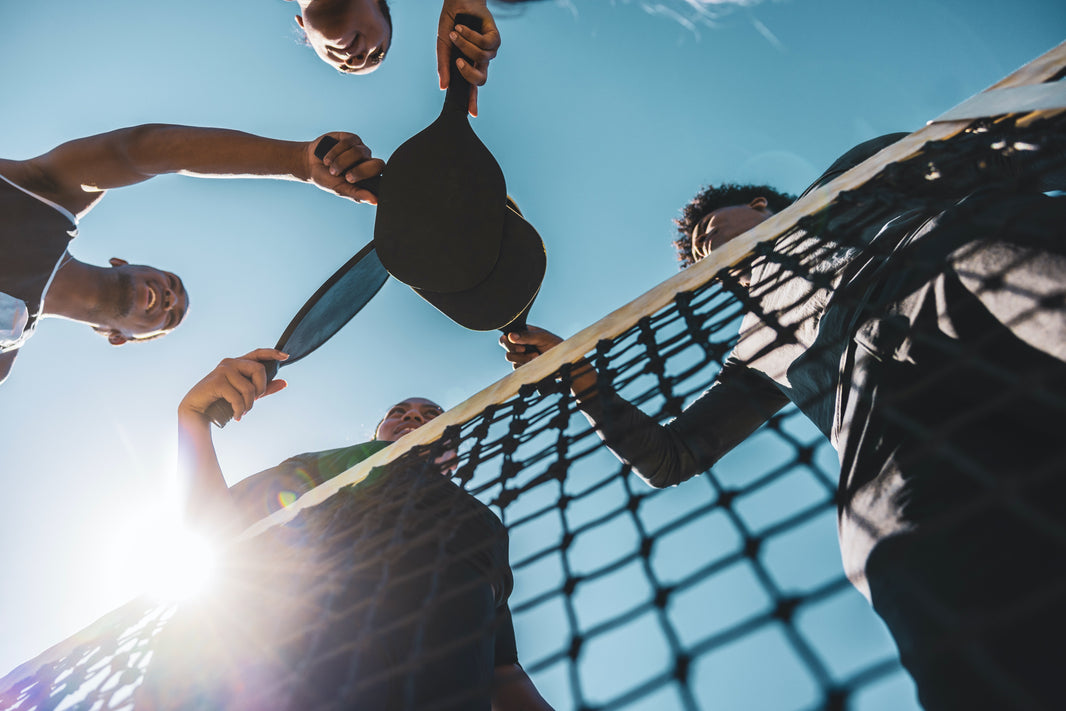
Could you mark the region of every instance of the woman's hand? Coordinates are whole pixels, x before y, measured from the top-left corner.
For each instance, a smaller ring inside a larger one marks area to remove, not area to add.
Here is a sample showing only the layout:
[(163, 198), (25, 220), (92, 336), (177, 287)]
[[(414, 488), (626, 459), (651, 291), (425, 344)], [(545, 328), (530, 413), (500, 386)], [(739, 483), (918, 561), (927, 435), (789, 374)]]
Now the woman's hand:
[(278, 392), (287, 386), (286, 381), (277, 379), (268, 382), (264, 362), (273, 361), (283, 362), (289, 355), (271, 348), (260, 348), (238, 358), (226, 358), (218, 366), (194, 386), (185, 396), (178, 407), (179, 420), (191, 417), (207, 420), (206, 410), (217, 400), (221, 399), (229, 402), (234, 414), (234, 419), (239, 421), (252, 407), (256, 399)]

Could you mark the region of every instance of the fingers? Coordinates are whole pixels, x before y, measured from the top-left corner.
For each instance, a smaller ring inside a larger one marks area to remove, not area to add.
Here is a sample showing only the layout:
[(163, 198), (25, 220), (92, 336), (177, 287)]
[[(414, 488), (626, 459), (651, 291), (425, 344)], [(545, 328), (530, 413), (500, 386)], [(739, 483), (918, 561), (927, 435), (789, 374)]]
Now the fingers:
[(341, 175), (358, 164), (373, 157), (370, 150), (357, 136), (352, 135), (345, 140), (341, 140), (325, 154), (322, 160), (329, 170), (331, 175)]
[(499, 33), (490, 17), (489, 22), (484, 25), (480, 33), (464, 25), (456, 25), (449, 35), (452, 44), (458, 48), (468, 62), (460, 59), (457, 63), (463, 76), (473, 85), (482, 85), (486, 80), (488, 63), (496, 57), (501, 41)]
[[(456, 68), (471, 86), (468, 110), (472, 116), (477, 116), (477, 87), (486, 84), (489, 63), (495, 58), (501, 45), (501, 37), (493, 17), (483, 2), (466, 2), (462, 0), (445, 0), (438, 27), (436, 51), (437, 57), (437, 66), (441, 89), (447, 89), (450, 83), (452, 46), (456, 48), (466, 57), (457, 60)], [(476, 31), (464, 25), (455, 24), (454, 17), (459, 12), (467, 12), (480, 18), (482, 22), (481, 31)]]
[(356, 134), (341, 132), (333, 132), (326, 135), (336, 140), (336, 144), (331, 147), (321, 159), (314, 155), (314, 147), (321, 138), (308, 144), (307, 152), (310, 162), (309, 179), (319, 187), (339, 195), (360, 202), (377, 203), (376, 198), (372, 192), (363, 187), (353, 185), (360, 181), (381, 174), (385, 166), (385, 161), (372, 157), (371, 151)]
[(261, 361), (268, 360), (272, 360), (280, 362), (287, 360), (289, 356), (287, 353), (273, 348), (258, 348), (240, 357), (240, 359)]
[(229, 358), (222, 360), (216, 368), (192, 388), (178, 409), (204, 414), (211, 405), (218, 400), (225, 400), (232, 408), (234, 419), (238, 420), (251, 409), (256, 399), (283, 389), (287, 384), (284, 380), (268, 382), (264, 363), (272, 361), (285, 361), (289, 355), (275, 349), (264, 348), (252, 351), (239, 358)]
[(472, 117), (476, 118), (478, 115), (477, 99), (478, 91), (478, 86), (472, 85), (469, 93), (468, 112)]
[(499, 340), (500, 345), (506, 350), (505, 358), (516, 368), (529, 362), (556, 345), (561, 342), (561, 338), (550, 332), (530, 325), (525, 330), (507, 333), (501, 336)]

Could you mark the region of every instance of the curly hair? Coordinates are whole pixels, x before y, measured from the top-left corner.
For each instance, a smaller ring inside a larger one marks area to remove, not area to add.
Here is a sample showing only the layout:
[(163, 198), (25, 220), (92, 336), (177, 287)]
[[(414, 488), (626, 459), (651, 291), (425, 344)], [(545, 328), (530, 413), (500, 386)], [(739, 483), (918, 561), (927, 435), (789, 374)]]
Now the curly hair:
[(678, 236), (672, 241), (677, 250), (677, 257), (682, 269), (692, 265), (694, 261), (692, 257), (692, 231), (699, 221), (709, 213), (724, 207), (747, 204), (759, 197), (766, 198), (769, 209), (776, 213), (786, 208), (797, 198), (767, 185), (725, 183), (718, 186), (704, 186), (701, 190), (681, 211), (681, 217), (674, 220)]

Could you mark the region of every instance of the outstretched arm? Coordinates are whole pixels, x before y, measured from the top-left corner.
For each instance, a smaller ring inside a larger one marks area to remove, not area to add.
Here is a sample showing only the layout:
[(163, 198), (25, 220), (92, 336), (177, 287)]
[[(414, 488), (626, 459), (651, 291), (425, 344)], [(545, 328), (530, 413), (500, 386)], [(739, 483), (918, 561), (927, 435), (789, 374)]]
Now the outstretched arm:
[(380, 173), (385, 162), (371, 157), (370, 151), (355, 134), (339, 132), (327, 134), (339, 140), (345, 149), (337, 152), (330, 167), (314, 156), (314, 147), (320, 137), (308, 142), (275, 140), (233, 130), (160, 124), (146, 124), (70, 141), (38, 157), (22, 161), (0, 160), (0, 172), (21, 186), (57, 203), (78, 215), (84, 214), (99, 200), (105, 190), (137, 183), (161, 174), (176, 173), (201, 177), (263, 177), (310, 182), (323, 189), (353, 200), (374, 202), (373, 194), (355, 187), (351, 183)]
[[(788, 402), (784, 393), (737, 362), (727, 364), (712, 387), (668, 424), (662, 425), (610, 390), (598, 390), (594, 368), (582, 359), (573, 369), (571, 386), (580, 407), (610, 450), (652, 486), (659, 488), (675, 485), (706, 470), (725, 454), (753, 433)], [(539, 328), (529, 327), (524, 331), (505, 335), (499, 340), (507, 351), (507, 358), (516, 368), (562, 341), (558, 336)]]
[(283, 389), (286, 381), (276, 379), (268, 383), (262, 360), (284, 361), (288, 356), (274, 349), (259, 349), (239, 358), (223, 360), (214, 370), (192, 388), (178, 406), (179, 439), (178, 443), (179, 473), (185, 486), (185, 509), (187, 521), (193, 526), (217, 535), (235, 533), (248, 523), (228, 490), (212, 441), (211, 423), (205, 411), (218, 399), (225, 399), (233, 409), (234, 419), (238, 420), (251, 409), (255, 400)]

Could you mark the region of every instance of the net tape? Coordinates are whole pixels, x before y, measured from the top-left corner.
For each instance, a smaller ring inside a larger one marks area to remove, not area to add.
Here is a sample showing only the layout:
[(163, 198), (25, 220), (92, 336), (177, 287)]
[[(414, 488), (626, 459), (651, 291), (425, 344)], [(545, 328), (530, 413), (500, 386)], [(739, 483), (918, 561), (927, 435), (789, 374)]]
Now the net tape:
[[(247, 651), (257, 662), (237, 670), (223, 665), (197, 680), (186, 659), (168, 660), (184, 673), (155, 674), (167, 688), (159, 707), (196, 707), (225, 697), (227, 707), (263, 708), (297, 699), (304, 708), (343, 708), (383, 678), (413, 708), (432, 708), (416, 696), (411, 676), (492, 634), (494, 620), (483, 620), (442, 648), (427, 644), (426, 620), (468, 590), (509, 586), (487, 573), (471, 582), (456, 581), (448, 571), (457, 556), (447, 533), (481, 515), (454, 500), (430, 516), (443, 524), (425, 527), (427, 500), (405, 488), (451, 445), (459, 448), (456, 482), (496, 512), (508, 531), (514, 588), (510, 601), (523, 666), (556, 708), (900, 708), (908, 692), (893, 646), (842, 573), (833, 533), (839, 500), (835, 452), (793, 406), (774, 415), (765, 427), (703, 475), (676, 489), (652, 490), (609, 453), (578, 409), (569, 387), (569, 365), (558, 372), (446, 431), (444, 440), (414, 449), (394, 462), (383, 480), (395, 492), (370, 515), (350, 489), (243, 543), (234, 555), (240, 569), (218, 607), (253, 606), (246, 616), (228, 624), (272, 623), (259, 637), (225, 649)], [(831, 209), (799, 221), (789, 234), (819, 234), (821, 242), (799, 243), (817, 252), (833, 236), (842, 241), (907, 209), (934, 211), (977, 188), (1063, 185), (1066, 119), (1054, 114), (1034, 120), (989, 119), (947, 140), (925, 144), (919, 158), (890, 165), (859, 189), (839, 196)], [(759, 304), (752, 296), (768, 285), (738, 286), (740, 265), (647, 315), (617, 337), (600, 340), (591, 356), (600, 382), (662, 422), (674, 417), (713, 382), (735, 344), (742, 314)], [(177, 644), (167, 633), (179, 618), (194, 637), (218, 622), (217, 612), (192, 613), (136, 599), (47, 656), (17, 668), (0, 684), (0, 709), (117, 709), (153, 707), (143, 693), (145, 673)], [(1066, 421), (1061, 390), (1043, 388), (1040, 379), (994, 362), (978, 362), (980, 371), (1024, 393)], [(406, 647), (368, 676), (363, 648), (377, 649), (389, 629), (401, 629)], [(367, 621), (407, 580), (414, 580), (415, 602), (385, 621), (385, 632)], [(1021, 505), (1024, 514), (1057, 541), (1066, 540), (1060, 521), (1043, 509)], [(1017, 318), (1063, 311), (1062, 292), (1034, 296), (1031, 311)], [(1066, 450), (1059, 447), (1033, 477), (1039, 483), (1062, 471)], [(420, 545), (417, 565), (381, 572)], [(952, 445), (941, 429), (922, 433), (933, 448)], [(457, 557), (490, 555), (499, 538), (489, 535), (483, 548)], [(811, 255), (799, 249), (786, 266), (801, 269)], [(981, 483), (982, 462), (965, 462), (962, 468)], [(269, 641), (269, 660), (247, 645)], [(992, 672), (993, 688), (1018, 691)], [(792, 339), (791, 327), (779, 325), (778, 336)], [(275, 592), (257, 608), (264, 589)], [(763, 247), (756, 257), (776, 258)], [(779, 314), (762, 313), (771, 325)]]

